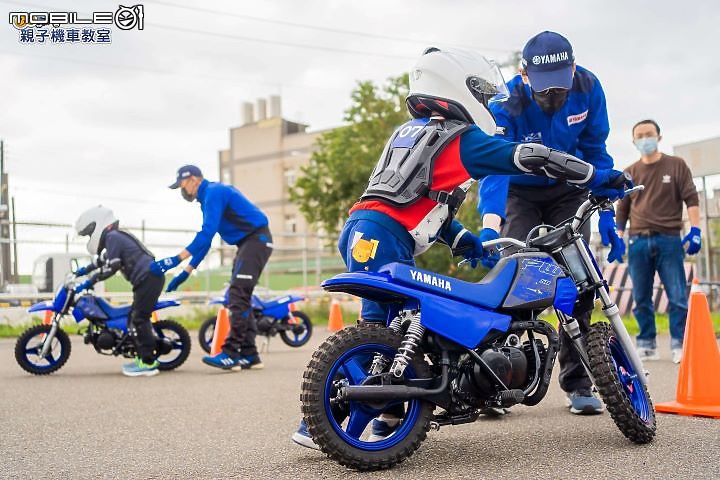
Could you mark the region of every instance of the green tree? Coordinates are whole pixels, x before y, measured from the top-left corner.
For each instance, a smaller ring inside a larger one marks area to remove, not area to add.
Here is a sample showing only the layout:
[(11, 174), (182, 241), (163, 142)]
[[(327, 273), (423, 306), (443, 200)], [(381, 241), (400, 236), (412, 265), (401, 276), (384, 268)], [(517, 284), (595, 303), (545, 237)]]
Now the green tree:
[(348, 125), (324, 132), (317, 141), (317, 148), (312, 154), (309, 164), (301, 169), (301, 174), (290, 194), (291, 200), (296, 203), (307, 222), (325, 231), (334, 242), (350, 208), (359, 198), (367, 185), (368, 179), (381, 154), (387, 140), (395, 129), (410, 118), (405, 105), (405, 99), (408, 93), (408, 75), (404, 75), (389, 78), (385, 84), (380, 86), (370, 81), (359, 82), (351, 95), (351, 106), (345, 111), (344, 120)]

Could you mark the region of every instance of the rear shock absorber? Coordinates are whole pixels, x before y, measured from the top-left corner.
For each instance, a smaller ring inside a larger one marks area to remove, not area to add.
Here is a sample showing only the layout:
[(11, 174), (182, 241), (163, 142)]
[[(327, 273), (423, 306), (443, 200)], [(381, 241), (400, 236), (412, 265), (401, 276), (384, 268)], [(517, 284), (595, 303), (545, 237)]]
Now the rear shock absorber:
[[(374, 356), (373, 361), (371, 365), (370, 371), (370, 375), (377, 375), (383, 372), (391, 360), (384, 355), (379, 353)], [(389, 329), (396, 333), (400, 332), (402, 323), (402, 319), (401, 315), (397, 315), (391, 322), (388, 326)]]
[(402, 377), (405, 369), (410, 361), (421, 341), (425, 332), (425, 328), (420, 322), (420, 312), (416, 312), (412, 317), (408, 328), (404, 338), (398, 351), (394, 358), (393, 363), (390, 370), (396, 378)]

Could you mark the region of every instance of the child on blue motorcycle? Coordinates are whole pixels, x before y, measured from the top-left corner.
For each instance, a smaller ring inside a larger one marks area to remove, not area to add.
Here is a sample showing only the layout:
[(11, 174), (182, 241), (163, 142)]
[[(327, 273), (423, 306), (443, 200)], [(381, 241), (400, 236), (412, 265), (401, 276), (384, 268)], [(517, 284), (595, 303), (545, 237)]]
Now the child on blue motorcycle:
[[(410, 92), (406, 102), (413, 120), (399, 127), (390, 138), (370, 178), (367, 189), (353, 207), (339, 239), (338, 248), (349, 271), (376, 271), (386, 263), (397, 262), (414, 265), (414, 257), (426, 251), (436, 240), (446, 244), (454, 255), (461, 255), (475, 266), (478, 260), (491, 254), (483, 249), (483, 242), (499, 238), (494, 230), (486, 228), (477, 237), (453, 218), (473, 183), (487, 175), (535, 174), (562, 180), (571, 185), (587, 188), (595, 195), (616, 198), (623, 197), (624, 187), (612, 186), (622, 182), (623, 172), (599, 169), (570, 155), (536, 144), (514, 143), (493, 137), (496, 128), (494, 119), (488, 108), (490, 102), (504, 101), (508, 94), (502, 75), (494, 63), (479, 55), (465, 51), (448, 51), (431, 48), (426, 50), (410, 72)], [(368, 441), (378, 441), (393, 433), (404, 413), (388, 410), (372, 422), (373, 434)], [(361, 318), (366, 322), (387, 322), (388, 310), (380, 304), (363, 300)], [(317, 449), (303, 421), (292, 439), (303, 446)]]
[(156, 346), (156, 341), (151, 322), (151, 316), (164, 285), (164, 277), (152, 274), (149, 268), (155, 257), (139, 240), (129, 233), (119, 229), (119, 222), (108, 207), (98, 206), (85, 211), (78, 219), (75, 226), (78, 235), (90, 237), (87, 244), (88, 252), (96, 258), (90, 265), (78, 269), (75, 275), (82, 276), (98, 270), (84, 282), (76, 287), (76, 291), (81, 291), (92, 287), (95, 283), (109, 278), (119, 270), (133, 286), (133, 304), (128, 320), (128, 330), (136, 345), (137, 358), (121, 367), (124, 375), (131, 376), (152, 376), (159, 373)]

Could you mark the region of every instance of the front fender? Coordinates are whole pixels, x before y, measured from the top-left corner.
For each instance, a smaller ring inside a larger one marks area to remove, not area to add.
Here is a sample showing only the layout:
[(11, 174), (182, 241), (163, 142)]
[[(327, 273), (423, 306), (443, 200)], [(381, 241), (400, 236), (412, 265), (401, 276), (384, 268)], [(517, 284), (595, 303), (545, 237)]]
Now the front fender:
[(55, 311), (53, 307), (53, 302), (51, 301), (44, 301), (35, 304), (28, 308), (28, 312), (46, 311), (50, 310), (51, 311)]

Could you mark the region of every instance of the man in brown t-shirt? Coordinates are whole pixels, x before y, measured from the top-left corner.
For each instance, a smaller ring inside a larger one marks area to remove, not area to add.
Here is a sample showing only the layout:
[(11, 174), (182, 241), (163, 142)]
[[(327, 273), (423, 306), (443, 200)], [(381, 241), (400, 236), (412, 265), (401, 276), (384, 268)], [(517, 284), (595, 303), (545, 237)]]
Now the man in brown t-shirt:
[[(672, 357), (673, 362), (679, 363), (681, 359), (687, 309), (687, 290), (683, 262), (684, 254), (693, 255), (700, 251), (701, 240), (699, 200), (690, 169), (682, 158), (667, 155), (657, 150), (658, 142), (661, 138), (659, 125), (654, 120), (643, 120), (632, 127), (633, 141), (642, 157), (625, 170), (631, 174), (635, 184), (644, 184), (645, 190), (635, 195), (625, 197), (617, 206), (617, 222), (618, 234), (622, 237), (626, 222), (630, 218), (629, 239), (629, 271), (633, 283), (634, 313), (640, 329), (637, 339), (638, 352), (643, 360), (658, 360), (659, 356), (656, 349), (656, 331), (653, 298), (653, 285), (656, 271), (659, 275), (668, 298)], [(683, 201), (687, 207), (691, 228), (689, 233), (681, 239)]]

